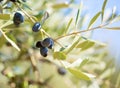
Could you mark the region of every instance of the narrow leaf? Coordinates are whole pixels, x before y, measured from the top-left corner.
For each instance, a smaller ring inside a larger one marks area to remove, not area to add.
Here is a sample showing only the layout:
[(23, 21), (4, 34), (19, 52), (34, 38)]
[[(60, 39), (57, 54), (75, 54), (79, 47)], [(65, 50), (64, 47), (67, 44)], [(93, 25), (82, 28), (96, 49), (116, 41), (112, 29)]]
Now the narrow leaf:
[(91, 48), (93, 45), (94, 47), (95, 42), (88, 40), (85, 41), (80, 43), (79, 43), (76, 48), (81, 48), (81, 51)]
[(69, 4), (65, 3), (60, 3), (58, 4), (54, 4), (52, 7), (56, 9), (65, 8), (69, 7)]
[(55, 52), (54, 51), (53, 56), (55, 59), (64, 60), (66, 59), (66, 57), (65, 53), (61, 52)]
[(73, 19), (72, 17), (69, 21), (67, 26), (64, 32), (65, 35), (67, 33), (70, 26), (73, 20)]
[(76, 26), (78, 21), (80, 10), (78, 8), (76, 19), (75, 24)]
[(85, 65), (89, 60), (88, 58), (85, 58), (81, 63), (79, 67), (81, 67)]
[(28, 10), (32, 10), (32, 8), (31, 8), (27, 5), (23, 3), (22, 4), (24, 7), (30, 9)]
[(0, 29), (1, 32), (7, 41), (15, 48), (19, 51), (20, 51), (20, 48), (10, 39), (6, 36), (4, 32)]
[(84, 73), (74, 68), (68, 68), (68, 71), (72, 73), (72, 74), (78, 78), (86, 80), (88, 80), (89, 82), (90, 78), (90, 77)]
[(81, 14), (83, 3), (81, 1), (80, 6), (77, 12), (75, 24), (76, 26), (78, 22)]
[(0, 7), (0, 13), (3, 13), (3, 8), (1, 4)]
[(101, 12), (98, 12), (91, 20), (89, 24), (88, 29), (93, 25), (99, 16), (100, 16)]
[(79, 42), (81, 38), (80, 36), (69, 48), (66, 48), (68, 49), (64, 52), (67, 54), (75, 48)]
[(108, 0), (104, 0), (104, 2), (102, 8), (102, 16), (101, 17), (103, 22), (103, 20), (104, 13), (105, 7), (106, 5)]
[(10, 18), (10, 14), (0, 14), (0, 19), (5, 20), (9, 20)]
[(40, 21), (44, 15), (46, 11), (42, 10), (40, 10), (38, 14), (34, 16), (37, 17)]
[(120, 21), (120, 15), (116, 17), (110, 22), (112, 23)]
[(111, 20), (117, 16), (116, 10), (116, 6), (114, 6), (112, 10), (112, 13)]

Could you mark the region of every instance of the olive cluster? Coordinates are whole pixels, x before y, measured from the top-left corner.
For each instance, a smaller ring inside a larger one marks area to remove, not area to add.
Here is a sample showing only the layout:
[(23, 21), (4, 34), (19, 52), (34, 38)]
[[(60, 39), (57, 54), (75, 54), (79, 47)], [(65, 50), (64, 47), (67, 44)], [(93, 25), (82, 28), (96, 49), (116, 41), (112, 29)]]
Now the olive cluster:
[[(38, 48), (40, 48), (40, 54), (44, 57), (46, 57), (48, 54), (48, 49), (52, 49), (52, 48), (54, 44), (53, 39), (51, 38), (46, 38), (42, 41), (37, 41), (36, 46)], [(17, 26), (18, 26), (22, 23), (24, 22), (24, 17), (21, 12), (16, 12), (14, 15), (13, 19), (13, 23)], [(33, 32), (37, 32), (40, 31), (41, 27), (41, 24), (39, 22), (35, 22), (33, 25), (32, 30)], [(16, 2), (18, 0), (11, 0), (12, 2)]]
[(40, 54), (44, 57), (46, 57), (48, 54), (48, 49), (52, 49), (52, 48), (54, 44), (53, 39), (49, 38), (45, 38), (43, 41), (37, 41), (36, 46), (38, 48), (40, 48)]
[[(22, 23), (24, 22), (24, 16), (19, 12), (17, 12), (14, 14), (13, 21), (16, 26), (18, 26)], [(36, 24), (35, 22), (32, 28), (32, 29), (34, 32), (38, 32), (41, 28), (41, 24), (38, 22), (36, 22)]]

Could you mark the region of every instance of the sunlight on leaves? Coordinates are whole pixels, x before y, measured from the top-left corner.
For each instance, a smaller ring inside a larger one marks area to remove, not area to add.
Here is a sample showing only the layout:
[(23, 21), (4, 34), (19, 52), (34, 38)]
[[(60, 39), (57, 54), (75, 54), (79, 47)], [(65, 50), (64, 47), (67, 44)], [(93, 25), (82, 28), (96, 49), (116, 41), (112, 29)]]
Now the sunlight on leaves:
[(89, 82), (90, 78), (90, 77), (84, 73), (74, 68), (67, 68), (69, 72), (70, 72), (75, 76), (81, 79), (88, 80)]

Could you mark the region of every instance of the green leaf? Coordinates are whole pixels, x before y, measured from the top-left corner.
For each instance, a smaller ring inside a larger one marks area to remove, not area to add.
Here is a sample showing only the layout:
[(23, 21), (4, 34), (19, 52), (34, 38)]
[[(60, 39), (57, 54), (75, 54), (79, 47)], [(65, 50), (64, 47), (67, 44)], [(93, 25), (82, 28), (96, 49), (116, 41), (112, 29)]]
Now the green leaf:
[(0, 43), (0, 47), (2, 47), (5, 43), (5, 39), (3, 35), (1, 36), (0, 37), (0, 41), (3, 41), (1, 42)]
[(120, 21), (120, 15), (116, 17), (110, 22), (112, 23)]
[(90, 77), (84, 73), (74, 68), (67, 68), (69, 72), (70, 72), (75, 76), (78, 78), (86, 80), (88, 80), (89, 82), (90, 78)]
[(89, 24), (88, 29), (93, 25), (99, 16), (100, 16), (101, 12), (98, 12), (91, 20)]
[(112, 68), (108, 68), (110, 69), (107, 69), (103, 72), (102, 73), (99, 77), (102, 79), (109, 78), (110, 77), (112, 73), (110, 73), (114, 70)]
[(55, 52), (54, 51), (53, 56), (55, 59), (64, 60), (66, 59), (66, 57), (65, 53), (64, 53), (60, 51), (61, 52)]
[(10, 18), (10, 14), (0, 14), (0, 19), (5, 20), (9, 20)]
[(65, 53), (67, 54), (75, 48), (79, 42), (81, 38), (80, 36), (74, 43), (73, 41), (73, 43), (69, 48), (68, 46), (67, 51), (65, 48)]
[(28, 10), (32, 10), (32, 8), (31, 8), (27, 5), (23, 3), (22, 4), (24, 7), (30, 9)]
[(102, 16), (101, 17), (103, 22), (103, 20), (104, 13), (105, 7), (106, 5), (108, 0), (104, 0), (104, 2), (102, 8)]
[(88, 58), (85, 58), (81, 63), (79, 67), (81, 67), (85, 65), (89, 60)]
[(4, 28), (8, 27), (8, 28), (10, 27), (8, 26), (13, 24), (13, 21), (9, 21), (7, 22), (0, 27), (0, 28)]
[(69, 4), (65, 3), (61, 3), (57, 4), (54, 4), (52, 7), (56, 9), (66, 8), (69, 7)]
[(104, 27), (105, 29), (116, 30), (120, 30), (120, 27)]
[(81, 51), (91, 48), (93, 45), (94, 47), (95, 42), (93, 41), (87, 40), (85, 41), (84, 41), (78, 44), (76, 48), (81, 48)]
[(78, 21), (80, 10), (80, 9), (78, 9), (76, 19), (75, 24), (76, 26)]
[(3, 8), (1, 4), (0, 7), (0, 13), (3, 13)]
[(117, 16), (116, 10), (116, 6), (114, 6), (112, 10), (112, 14), (110, 20), (111, 18), (111, 20)]
[(19, 51), (20, 51), (20, 48), (10, 39), (6, 36), (4, 32), (0, 29), (1, 32), (7, 41), (15, 48)]
[(80, 5), (80, 6), (77, 12), (75, 24), (76, 26), (80, 17), (81, 12), (83, 4), (82, 1)]
[(73, 20), (73, 19), (72, 17), (69, 21), (67, 26), (65, 30), (64, 29), (64, 34), (66, 34), (67, 33), (70, 26)]
[(40, 10), (38, 14), (34, 16), (37, 17), (40, 21), (41, 19), (44, 15), (46, 11), (42, 10)]

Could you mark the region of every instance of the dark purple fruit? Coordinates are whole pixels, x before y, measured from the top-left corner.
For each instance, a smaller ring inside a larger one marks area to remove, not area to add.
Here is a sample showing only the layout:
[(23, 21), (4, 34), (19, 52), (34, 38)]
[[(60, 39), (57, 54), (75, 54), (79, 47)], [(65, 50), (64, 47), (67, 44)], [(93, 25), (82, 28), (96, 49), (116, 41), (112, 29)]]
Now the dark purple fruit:
[(38, 48), (42, 48), (43, 47), (41, 43), (41, 41), (37, 41), (36, 44), (37, 49)]
[(41, 28), (41, 24), (38, 22), (37, 22), (33, 25), (32, 29), (34, 32), (38, 32)]
[(17, 11), (14, 15), (13, 20), (14, 24), (17, 26), (21, 24), (23, 21), (24, 23), (24, 18), (22, 14), (18, 12)]
[(41, 44), (43, 45), (41, 46), (53, 48), (52, 47), (53, 42), (52, 44), (53, 40), (50, 38), (45, 38), (42, 42)]
[(41, 47), (40, 50), (40, 54), (44, 57), (46, 57), (48, 54), (48, 49), (45, 47)]
[(4, 0), (0, 0), (0, 2), (2, 1)]
[(54, 44), (53, 38), (52, 40), (51, 38), (51, 43), (49, 47), (47, 48), (52, 49), (52, 48)]
[(19, 1), (17, 0), (11, 0), (9, 1), (15, 2)]
[(66, 73), (67, 72), (65, 68), (61, 67), (58, 68), (58, 73), (61, 75), (65, 75)]

